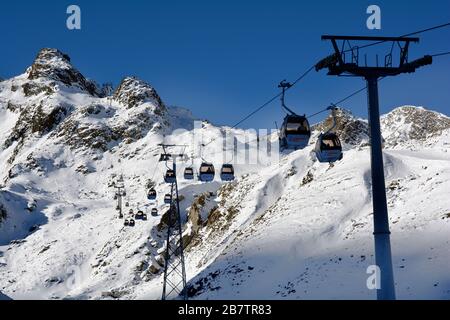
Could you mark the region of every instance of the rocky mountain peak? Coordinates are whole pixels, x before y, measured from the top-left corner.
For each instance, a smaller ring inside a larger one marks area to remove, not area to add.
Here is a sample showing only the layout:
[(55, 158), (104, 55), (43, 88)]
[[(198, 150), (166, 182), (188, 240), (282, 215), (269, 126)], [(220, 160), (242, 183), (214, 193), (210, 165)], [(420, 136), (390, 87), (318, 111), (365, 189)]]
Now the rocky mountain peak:
[(84, 77), (71, 63), (70, 57), (57, 49), (47, 48), (43, 48), (38, 54), (35, 60), (29, 70), (28, 77), (29, 80), (46, 79), (60, 82), (68, 86), (74, 86), (79, 88), (84, 91), (87, 91), (90, 95), (98, 96), (98, 90), (95, 84)]
[[(363, 143), (367, 143), (369, 139), (369, 130), (367, 122), (364, 120), (356, 118), (350, 111), (342, 108), (338, 108), (335, 112), (336, 118), (336, 127), (332, 130), (338, 134), (342, 142), (347, 144), (354, 145), (360, 145)], [(332, 127), (334, 122), (333, 117), (330, 111), (330, 115), (326, 119), (319, 123), (313, 126), (313, 130), (324, 132), (328, 131)]]
[(139, 105), (144, 103), (149, 102), (153, 104), (159, 109), (165, 109), (164, 104), (155, 89), (146, 82), (135, 77), (128, 77), (124, 78), (114, 94), (114, 99), (124, 105), (128, 108), (132, 108)]
[(450, 118), (443, 114), (420, 107), (410, 106), (404, 106), (395, 109), (381, 118), (381, 122), (383, 129), (383, 135), (388, 145), (392, 147), (393, 146), (410, 141), (419, 141), (423, 142), (431, 138), (440, 136), (444, 130), (450, 129)]

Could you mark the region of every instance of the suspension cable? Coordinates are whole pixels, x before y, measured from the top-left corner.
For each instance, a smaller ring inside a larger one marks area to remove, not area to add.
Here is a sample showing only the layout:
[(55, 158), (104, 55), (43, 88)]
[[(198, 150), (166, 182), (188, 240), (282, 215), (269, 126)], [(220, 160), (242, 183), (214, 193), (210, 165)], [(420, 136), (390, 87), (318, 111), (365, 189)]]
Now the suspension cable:
[(450, 50), (449, 52), (445, 52), (432, 55), (430, 56), (434, 57), (438, 57), (448, 55), (450, 54)]
[[(242, 123), (247, 120), (272, 102), (278, 98), (282, 97), (282, 93), (279, 93), (273, 97), (265, 103), (255, 110), (241, 120), (231, 127), (231, 129), (235, 128)], [(285, 91), (288, 91), (300, 81), (306, 77), (315, 67), (315, 65), (313, 65), (293, 82), (292, 82), (290, 87), (285, 89)]]
[[(253, 111), (242, 119), (232, 126), (231, 125), (230, 129), (234, 129), (242, 123), (244, 122), (260, 111), (274, 101), (282, 96), (282, 93), (278, 93), (273, 97)], [(313, 65), (302, 74), (293, 82), (292, 82), (290, 87), (285, 90), (286, 91), (290, 89), (303, 79), (312, 71), (315, 69), (315, 65)], [(217, 139), (216, 137), (206, 144), (203, 144), (203, 147), (206, 147)]]
[[(403, 35), (398, 38), (403, 38), (431, 31), (442, 28), (448, 27), (450, 26), (450, 22), (443, 24), (432, 27), (414, 32)], [(385, 40), (381, 40), (379, 41), (361, 46), (358, 47), (358, 49), (361, 49), (373, 46), (384, 43), (387, 41)], [(353, 49), (348, 49), (341, 52), (344, 53), (351, 52), (352, 50)]]
[[(231, 127), (232, 130), (250, 118), (263, 109), (271, 103), (282, 96), (282, 93), (279, 93), (273, 97), (240, 120)], [(428, 28), (410, 33), (400, 36), (402, 38), (423, 33), (443, 28), (450, 26), (450, 22)], [(290, 89), (307, 76), (311, 71), (315, 69), (315, 64), (314, 64), (296, 79), (288, 89), (287, 87), (285, 91)], [(335, 106), (344, 102), (358, 94), (364, 91), (368, 87), (364, 87), (354, 92), (348, 96), (335, 103)], [(382, 40), (373, 43), (358, 47), (360, 49), (369, 47), (386, 42), (387, 41)], [(320, 111), (309, 116), (308, 118), (316, 116), (328, 110), (329, 109), (325, 109)], [(450, 52), (445, 52), (431, 56), (434, 57), (442, 56), (450, 54)], [(215, 138), (206, 144), (202, 144), (204, 148), (216, 140), (218, 138)], [(351, 51), (351, 49), (347, 49), (349, 50), (343, 51), (343, 53)], [(384, 78), (380, 78), (381, 81)]]

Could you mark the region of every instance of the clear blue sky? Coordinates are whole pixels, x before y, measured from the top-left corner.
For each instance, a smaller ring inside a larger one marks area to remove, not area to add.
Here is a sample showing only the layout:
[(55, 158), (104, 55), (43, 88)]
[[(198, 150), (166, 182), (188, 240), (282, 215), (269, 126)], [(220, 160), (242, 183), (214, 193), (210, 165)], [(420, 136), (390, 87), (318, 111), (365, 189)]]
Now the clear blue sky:
[[(0, 76), (9, 77), (22, 73), (42, 47), (55, 47), (69, 54), (74, 64), (82, 73), (98, 82), (113, 82), (116, 86), (124, 76), (135, 75), (147, 81), (156, 88), (166, 103), (190, 108), (196, 116), (207, 118), (216, 123), (232, 125), (253, 109), (278, 92), (277, 83), (283, 79), (293, 80), (306, 69), (321, 58), (331, 53), (331, 44), (319, 40), (322, 34), (381, 35), (400, 35), (450, 21), (450, 0), (413, 1), (409, 0), (341, 1), (332, 0), (312, 1), (284, 0), (238, 0), (104, 1), (66, 0), (52, 1), (25, 1), (17, 0), (0, 2), (1, 49), (0, 54)], [(406, 75), (383, 81), (380, 85), (381, 110), (386, 112), (399, 105), (408, 104), (423, 105), (450, 115), (450, 55), (436, 60), (434, 66), (422, 69), (413, 75)], [(287, 102), (300, 113), (311, 114), (363, 86), (363, 81), (357, 78), (331, 78), (324, 72), (311, 74), (288, 94)], [(411, 59), (427, 53), (450, 51), (450, 28), (423, 34), (420, 44), (412, 46)], [(283, 117), (277, 101), (242, 126), (246, 127), (271, 128)], [(66, 29), (66, 7), (71, 4), (80, 5), (82, 12), (82, 31), (70, 31)], [(371, 4), (378, 4), (382, 10), (382, 31), (369, 31), (366, 27), (366, 7)], [(358, 115), (366, 117), (366, 94), (361, 94), (344, 105)]]

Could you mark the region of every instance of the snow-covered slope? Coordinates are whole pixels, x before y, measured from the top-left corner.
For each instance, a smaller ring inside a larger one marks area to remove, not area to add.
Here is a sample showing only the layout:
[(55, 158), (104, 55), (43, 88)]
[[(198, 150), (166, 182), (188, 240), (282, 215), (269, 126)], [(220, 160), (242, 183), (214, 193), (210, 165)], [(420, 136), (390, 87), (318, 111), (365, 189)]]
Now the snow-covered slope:
[[(54, 49), (42, 49), (32, 66), (23, 75), (0, 82), (0, 159), (2, 186), (0, 193), (0, 292), (12, 298), (74, 299), (159, 299), (161, 294), (163, 251), (165, 234), (163, 196), (170, 188), (161, 181), (165, 166), (157, 161), (160, 151), (157, 144), (162, 142), (188, 145), (184, 151), (188, 156), (179, 169), (192, 165), (197, 168), (204, 158), (219, 167), (225, 161), (235, 161), (256, 153), (255, 137), (249, 139), (244, 130), (217, 127), (204, 121), (194, 129), (194, 115), (182, 108), (166, 106), (153, 87), (134, 77), (127, 77), (110, 96), (73, 67), (68, 56)], [(367, 121), (353, 117), (349, 112), (340, 109), (336, 129), (344, 142), (345, 158), (333, 166), (319, 164), (312, 153), (314, 137), (332, 122), (330, 118), (317, 125), (310, 146), (304, 150), (284, 154), (274, 163), (260, 154), (258, 163), (236, 165), (237, 181), (225, 184), (217, 180), (209, 184), (181, 181), (180, 185), (189, 294), (193, 298), (207, 299), (226, 298), (324, 299), (375, 298), (375, 293), (366, 288), (366, 268), (373, 263), (372, 219)], [(450, 199), (446, 196), (450, 188), (449, 117), (422, 108), (400, 107), (382, 118), (385, 147), (386, 175), (397, 289), (399, 298), (450, 298), (449, 251)], [(113, 182), (123, 177), (127, 194), (125, 199), (135, 211), (138, 207), (148, 213), (156, 206), (161, 215), (137, 222), (136, 228), (125, 228), (115, 209)], [(157, 203), (150, 203), (146, 198), (148, 183), (155, 183), (159, 194)], [(237, 154), (224, 160), (222, 150), (233, 150), (233, 138), (237, 141)], [(225, 147), (221, 138), (225, 132), (230, 135)]]

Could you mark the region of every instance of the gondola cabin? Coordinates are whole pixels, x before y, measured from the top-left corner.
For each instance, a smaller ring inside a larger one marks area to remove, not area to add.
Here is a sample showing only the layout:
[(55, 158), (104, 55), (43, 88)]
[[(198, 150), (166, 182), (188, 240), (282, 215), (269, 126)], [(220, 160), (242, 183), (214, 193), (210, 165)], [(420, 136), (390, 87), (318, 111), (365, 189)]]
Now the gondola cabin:
[(156, 200), (157, 196), (157, 193), (155, 189), (150, 189), (147, 194), (147, 196), (148, 200), (152, 201)]
[(199, 180), (203, 182), (210, 182), (214, 180), (215, 174), (215, 169), (213, 164), (207, 163), (205, 162), (201, 164), (199, 171)]
[(192, 167), (189, 167), (184, 170), (184, 179), (189, 180), (193, 180), (194, 178), (194, 171)]
[(224, 164), (221, 169), (221, 180), (224, 181), (233, 181), (235, 178), (234, 169), (233, 165), (229, 164)]
[(155, 217), (158, 216), (158, 210), (155, 208), (154, 207), (151, 211), (151, 215)]
[(286, 149), (293, 149), (295, 150), (304, 148), (308, 145), (311, 134), (310, 124), (305, 116), (293, 115), (287, 115), (284, 120), (280, 132), (280, 144), (281, 148)]
[(316, 155), (319, 162), (324, 163), (329, 162), (327, 163), (332, 163), (342, 159), (343, 158), (342, 147), (339, 137), (334, 133), (324, 133), (320, 134), (316, 143), (315, 150)]
[(176, 176), (174, 170), (168, 169), (170, 170), (167, 170), (165, 175), (164, 177), (164, 181), (167, 183), (175, 183), (176, 179)]
[(164, 198), (164, 203), (167, 204), (171, 204), (172, 202), (172, 195), (170, 194), (166, 194)]
[(143, 220), (144, 212), (141, 210), (140, 210), (136, 213), (135, 218), (138, 219)]

